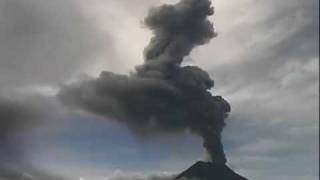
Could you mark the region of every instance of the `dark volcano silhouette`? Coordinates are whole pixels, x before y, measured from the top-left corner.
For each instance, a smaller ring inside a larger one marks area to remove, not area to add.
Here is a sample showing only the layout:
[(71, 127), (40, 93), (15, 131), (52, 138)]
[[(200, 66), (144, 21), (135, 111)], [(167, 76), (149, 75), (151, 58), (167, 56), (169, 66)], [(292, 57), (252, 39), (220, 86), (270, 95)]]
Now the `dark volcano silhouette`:
[(249, 180), (239, 175), (232, 170), (227, 166), (225, 164), (219, 163), (205, 162), (199, 161), (193, 165), (189, 168), (177, 176), (174, 180), (182, 180), (183, 178), (187, 179), (192, 178), (204, 180)]

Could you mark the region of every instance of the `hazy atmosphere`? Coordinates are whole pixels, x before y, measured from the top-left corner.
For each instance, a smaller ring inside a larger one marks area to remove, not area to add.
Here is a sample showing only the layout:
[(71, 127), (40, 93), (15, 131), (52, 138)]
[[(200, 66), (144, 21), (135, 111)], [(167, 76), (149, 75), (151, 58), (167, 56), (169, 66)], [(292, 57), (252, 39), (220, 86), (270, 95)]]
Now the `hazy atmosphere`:
[[(212, 0), (213, 10), (207, 0), (181, 0), (151, 0), (0, 0), (0, 180), (168, 180), (198, 160), (217, 159), (224, 162), (235, 171), (249, 179), (270, 180), (313, 180), (318, 178), (319, 92), (319, 15), (319, 0), (271, 0), (267, 1), (247, 0), (230, 1)], [(214, 125), (208, 127), (206, 119), (214, 116), (217, 120)], [(155, 8), (164, 4), (175, 4), (175, 10), (168, 8)], [(211, 129), (220, 132), (212, 138)], [(188, 23), (178, 26), (186, 18)], [(219, 110), (212, 113), (211, 106)]]

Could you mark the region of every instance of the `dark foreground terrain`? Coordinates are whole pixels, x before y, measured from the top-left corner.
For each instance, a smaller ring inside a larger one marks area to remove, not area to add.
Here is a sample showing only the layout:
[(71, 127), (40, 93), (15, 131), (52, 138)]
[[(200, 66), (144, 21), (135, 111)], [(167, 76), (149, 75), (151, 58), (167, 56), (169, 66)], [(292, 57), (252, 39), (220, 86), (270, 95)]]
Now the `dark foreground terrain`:
[(198, 161), (198, 162), (193, 165), (189, 168), (177, 176), (174, 180), (190, 179), (211, 180), (249, 180), (239, 175), (232, 170), (227, 166), (224, 164), (215, 163)]

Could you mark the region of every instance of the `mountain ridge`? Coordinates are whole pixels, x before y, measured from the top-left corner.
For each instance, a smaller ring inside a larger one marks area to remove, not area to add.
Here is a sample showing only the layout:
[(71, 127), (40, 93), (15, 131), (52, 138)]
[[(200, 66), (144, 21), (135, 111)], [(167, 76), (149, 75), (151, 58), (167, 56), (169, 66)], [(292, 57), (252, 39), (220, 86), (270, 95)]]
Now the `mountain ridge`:
[(226, 165), (225, 164), (217, 163), (210, 162), (198, 161), (187, 169), (175, 177), (174, 180), (181, 180), (184, 178), (188, 179), (191, 178), (199, 179), (204, 180), (249, 180), (245, 178), (236, 173)]

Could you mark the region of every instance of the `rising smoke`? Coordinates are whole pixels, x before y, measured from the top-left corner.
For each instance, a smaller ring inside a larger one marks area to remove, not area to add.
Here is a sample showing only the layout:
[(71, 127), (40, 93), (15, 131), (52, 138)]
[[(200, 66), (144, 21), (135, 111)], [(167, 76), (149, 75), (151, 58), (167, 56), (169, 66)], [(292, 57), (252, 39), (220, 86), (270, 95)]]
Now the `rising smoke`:
[(190, 54), (191, 50), (196, 46), (205, 44), (216, 35), (211, 22), (207, 18), (214, 13), (210, 0), (182, 0), (175, 5), (164, 5), (151, 9), (144, 21), (146, 26), (153, 32), (153, 37), (144, 52), (144, 63), (136, 67), (136, 71), (130, 75), (121, 75), (106, 71), (102, 72), (98, 78), (83, 81), (63, 86), (58, 96), (63, 103), (72, 107), (81, 109), (125, 124), (135, 133), (141, 136), (148, 134), (174, 132), (189, 130), (203, 137), (205, 146), (213, 161), (225, 164), (226, 160), (221, 141), (221, 133), (225, 124), (224, 119), (230, 110), (229, 103), (219, 96), (214, 96), (208, 91), (214, 86), (214, 82), (210, 77), (208, 73), (195, 66), (181, 66), (183, 59)]

